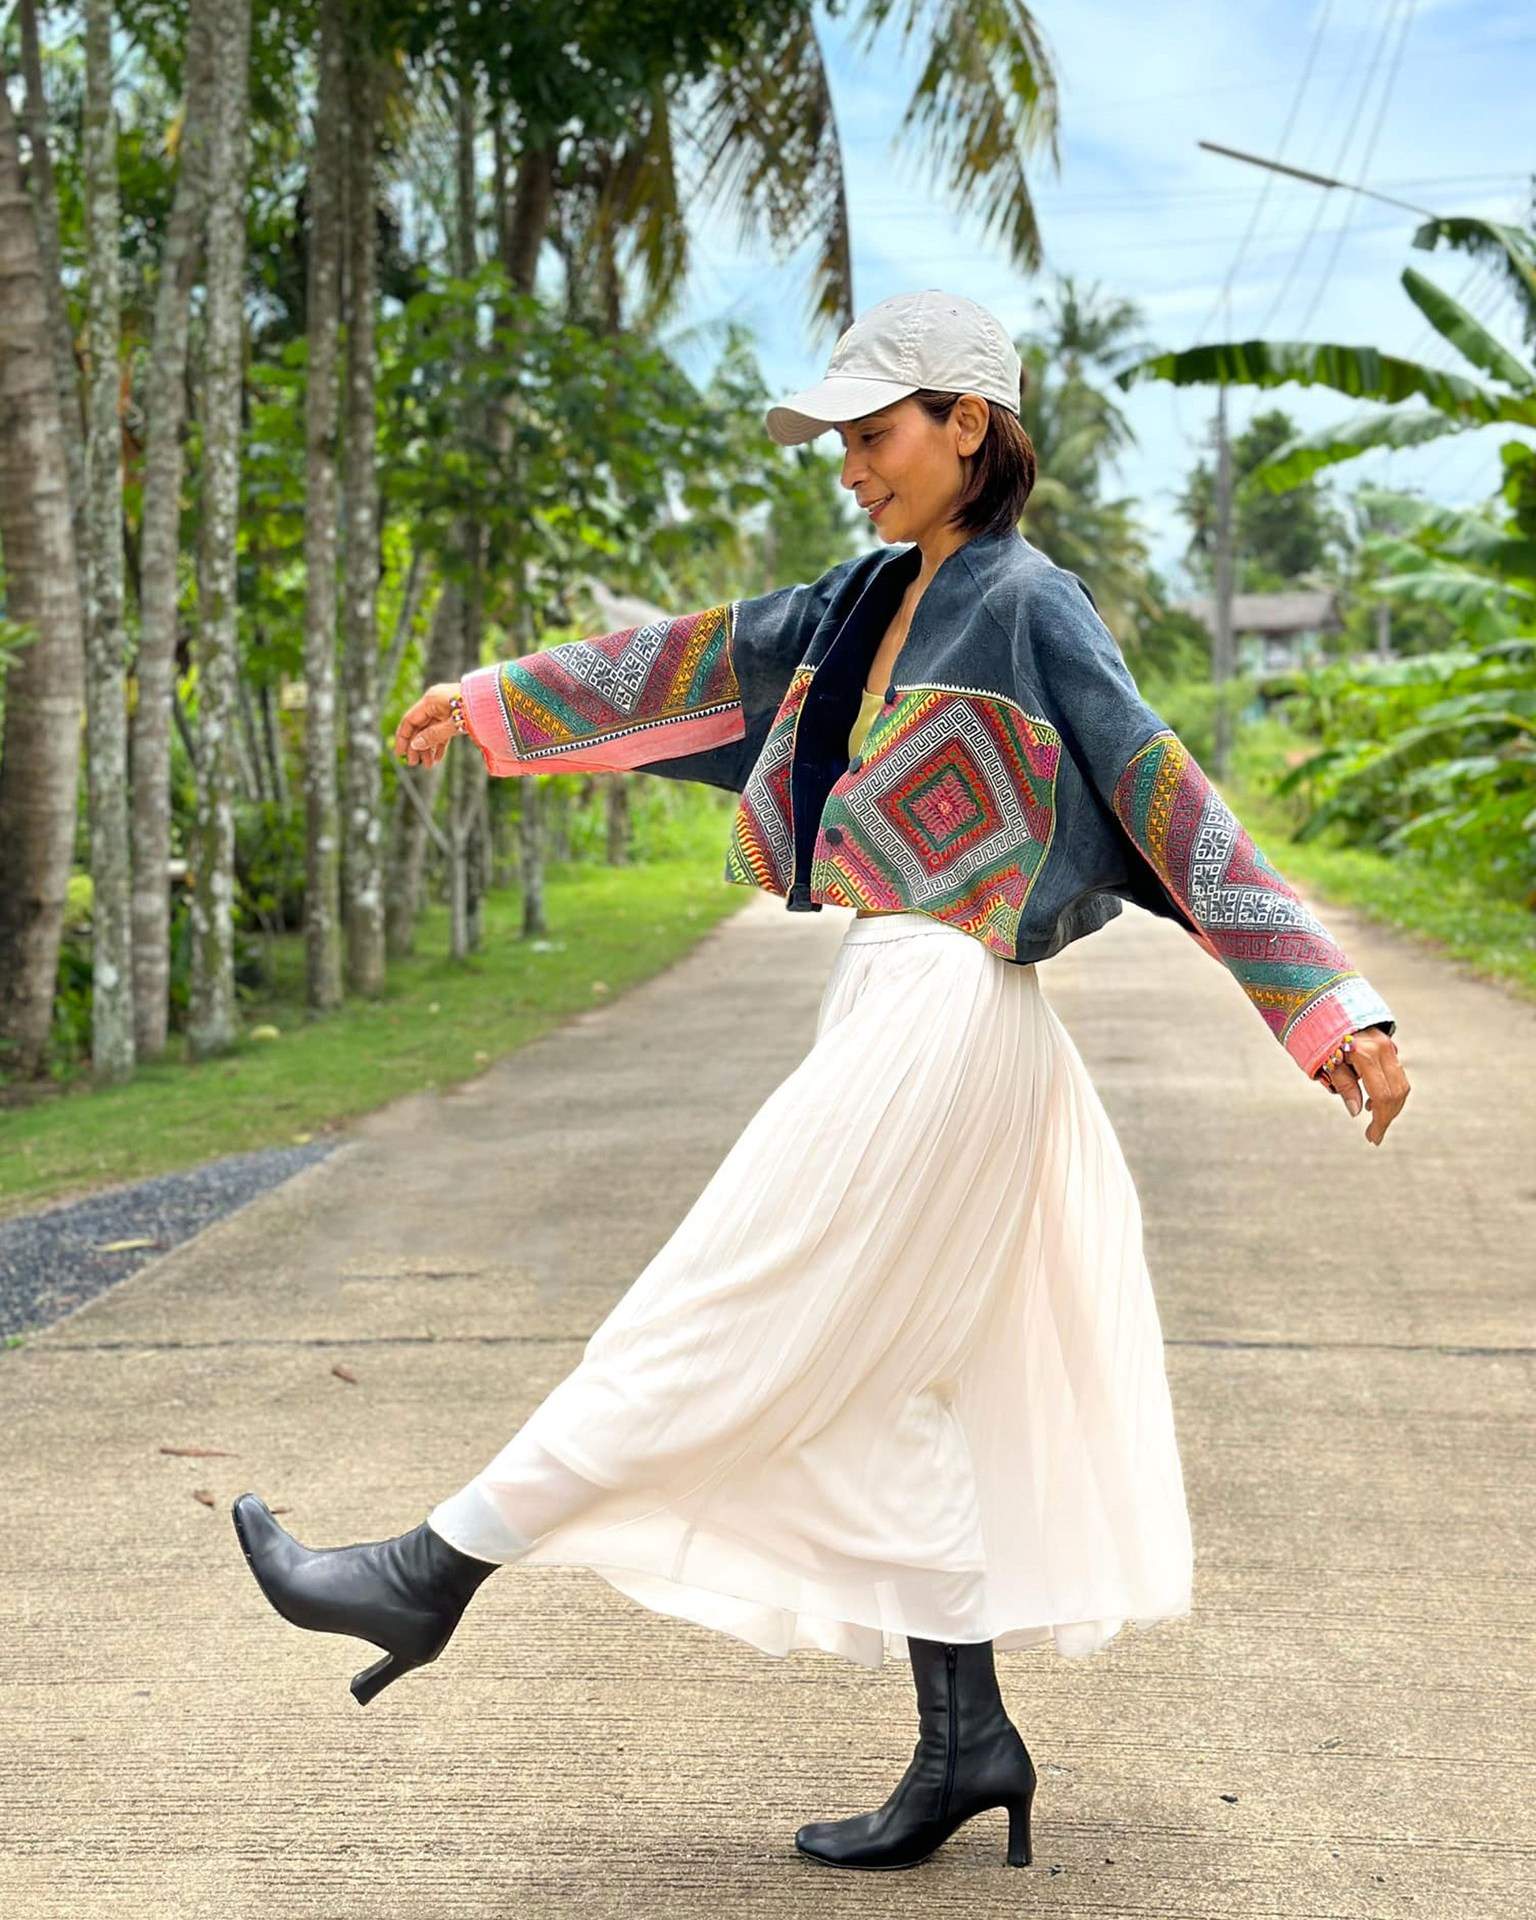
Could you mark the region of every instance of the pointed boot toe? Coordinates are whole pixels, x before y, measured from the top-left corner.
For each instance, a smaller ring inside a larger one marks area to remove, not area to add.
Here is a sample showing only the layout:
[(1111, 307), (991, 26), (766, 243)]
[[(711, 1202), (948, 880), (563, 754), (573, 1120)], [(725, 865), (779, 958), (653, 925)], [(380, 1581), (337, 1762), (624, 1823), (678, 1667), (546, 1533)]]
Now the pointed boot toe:
[(325, 1549), (310, 1549), (285, 1531), (259, 1496), (246, 1492), (233, 1503), (232, 1520), (245, 1558), (266, 1599), (285, 1620), (304, 1629), (355, 1636), (383, 1650), (384, 1658), (353, 1676), (351, 1692), (364, 1705), (401, 1674), (435, 1660), (450, 1638), (475, 1590), (500, 1564), (477, 1560), (456, 1550), (423, 1523), (407, 1533), (382, 1541)]

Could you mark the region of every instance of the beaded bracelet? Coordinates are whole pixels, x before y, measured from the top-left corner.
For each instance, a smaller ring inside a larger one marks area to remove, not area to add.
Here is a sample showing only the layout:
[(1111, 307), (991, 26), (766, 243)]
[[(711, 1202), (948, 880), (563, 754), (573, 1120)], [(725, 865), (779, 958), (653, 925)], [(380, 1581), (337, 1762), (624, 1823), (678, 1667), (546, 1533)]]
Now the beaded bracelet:
[(461, 695), (449, 696), (448, 703), (450, 716), (457, 731), (462, 734), (467, 734), (468, 730), (463, 699)]
[(1339, 1064), (1345, 1056), (1354, 1050), (1352, 1044), (1354, 1035), (1350, 1033), (1345, 1035), (1340, 1045), (1320, 1064), (1318, 1071), (1323, 1072)]

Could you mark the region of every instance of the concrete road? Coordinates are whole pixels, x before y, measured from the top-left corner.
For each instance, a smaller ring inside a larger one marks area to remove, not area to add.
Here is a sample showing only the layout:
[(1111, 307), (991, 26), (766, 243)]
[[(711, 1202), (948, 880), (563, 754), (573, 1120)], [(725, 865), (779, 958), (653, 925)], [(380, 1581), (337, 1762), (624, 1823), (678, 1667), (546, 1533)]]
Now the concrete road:
[(0, 1546), (0, 1910), (11, 1920), (57, 1915), (331, 1917), (1013, 1915), (1478, 1920), (1536, 1912), (1532, 1246), (1536, 1246), (1536, 1010), (1325, 903), (1327, 923), (1395, 1007), (1414, 1096), (1382, 1149), (1292, 1066), (1227, 977), (1178, 929), (1134, 910), (1041, 968), (1043, 985), (1093, 1071), (1138, 1180), (1168, 1350), (1198, 1552), (1195, 1612), (1070, 1663), (1043, 1649), (998, 1657), (1006, 1696), (1041, 1768), (1033, 1870), (1004, 1866), (1002, 1813), (977, 1819), (912, 1874), (835, 1873), (795, 1854), (796, 1825), (877, 1805), (902, 1772), (915, 1736), (906, 1663), (872, 1674), (811, 1650), (782, 1659), (636, 1606), (585, 1569), (512, 1569), (485, 1589), (444, 1658), (359, 1711), (345, 1685), (368, 1649), (286, 1627), (265, 1605), (238, 1555), (228, 1504), (256, 1487), (315, 1545), (405, 1529), (487, 1460), (577, 1358), (587, 1334), (679, 1220), (757, 1104), (804, 1052), (845, 915), (789, 916), (765, 896), (716, 929), (671, 972), (546, 1036), (454, 1094), (411, 1098), (369, 1119), (340, 1151), (0, 1360), (7, 1454)]

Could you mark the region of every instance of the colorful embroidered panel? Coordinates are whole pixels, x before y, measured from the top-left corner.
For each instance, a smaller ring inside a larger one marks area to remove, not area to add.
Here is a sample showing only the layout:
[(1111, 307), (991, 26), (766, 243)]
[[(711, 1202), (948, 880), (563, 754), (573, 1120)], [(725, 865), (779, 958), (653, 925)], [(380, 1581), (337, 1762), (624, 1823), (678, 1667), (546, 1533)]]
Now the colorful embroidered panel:
[(1392, 1019), (1389, 1009), (1245, 831), (1171, 728), (1141, 745), (1127, 763), (1115, 786), (1112, 805), (1124, 828), (1194, 924), (1187, 930), (1231, 971), (1276, 1036), (1310, 1077), (1345, 1032)]
[(756, 762), (745, 785), (735, 813), (725, 864), (725, 879), (736, 884), (752, 885), (783, 894), (788, 892), (793, 850), (792, 817), (789, 786), (796, 722), (807, 691), (814, 676), (814, 668), (800, 666), (793, 674)]
[(599, 636), (564, 643), (465, 675), (466, 719), (492, 773), (577, 770), (620, 771), (742, 739), (746, 733), (741, 694), (732, 658), (736, 602)]
[(860, 758), (833, 785), (822, 813), (810, 874), (811, 898), (846, 907), (920, 911), (957, 926), (1003, 957), (1015, 957), (1020, 916), (1053, 837), (1060, 736), (1047, 722), (994, 695), (979, 690), (924, 686), (904, 689), (895, 705), (876, 715)]

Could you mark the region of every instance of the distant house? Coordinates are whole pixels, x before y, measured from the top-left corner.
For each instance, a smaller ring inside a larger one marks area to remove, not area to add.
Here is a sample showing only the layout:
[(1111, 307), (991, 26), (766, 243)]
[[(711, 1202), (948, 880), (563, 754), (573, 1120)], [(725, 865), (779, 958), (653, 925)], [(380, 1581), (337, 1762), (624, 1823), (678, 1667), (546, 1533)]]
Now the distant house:
[[(1232, 617), (1235, 669), (1240, 673), (1261, 675), (1290, 671), (1313, 663), (1322, 657), (1322, 635), (1342, 629), (1335, 590), (1328, 588), (1296, 588), (1283, 591), (1233, 594)], [(1214, 634), (1214, 602), (1210, 596), (1194, 596), (1176, 604)]]

